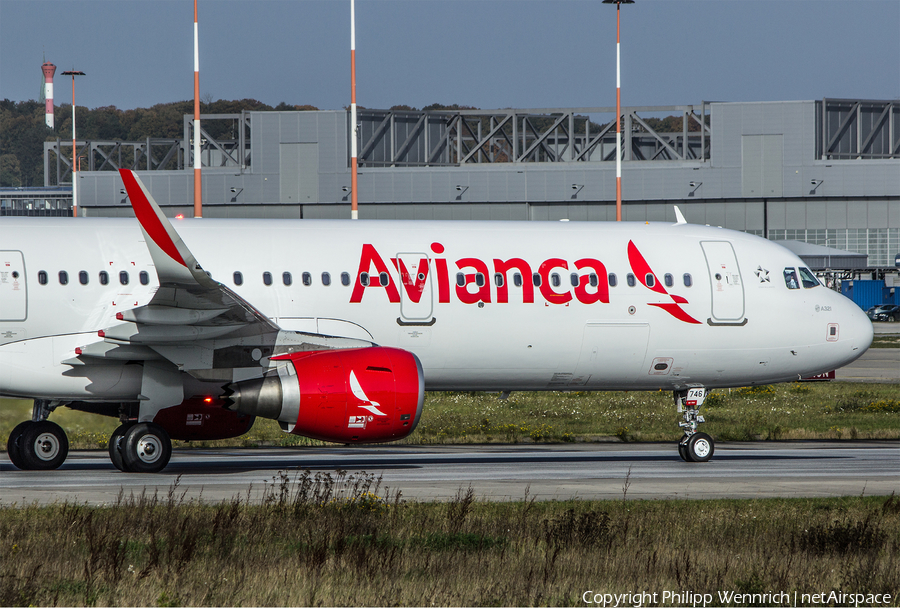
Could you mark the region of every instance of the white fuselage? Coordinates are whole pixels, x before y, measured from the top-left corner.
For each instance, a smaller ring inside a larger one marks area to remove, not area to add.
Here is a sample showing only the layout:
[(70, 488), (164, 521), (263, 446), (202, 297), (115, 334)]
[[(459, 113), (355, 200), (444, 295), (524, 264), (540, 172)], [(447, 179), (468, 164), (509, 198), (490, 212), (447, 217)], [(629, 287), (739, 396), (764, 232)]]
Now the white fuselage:
[[(508, 390), (672, 389), (700, 385), (711, 388), (786, 381), (835, 369), (858, 358), (872, 342), (872, 325), (855, 303), (823, 286), (789, 288), (784, 271), (804, 266), (794, 254), (761, 238), (728, 230), (687, 224), (566, 222), (334, 221), (202, 220), (174, 221), (175, 228), (206, 271), (284, 329), (357, 338), (409, 350), (421, 358), (427, 389)], [(116, 324), (115, 314), (148, 304), (159, 283), (138, 222), (133, 219), (5, 219), (0, 220), (0, 395), (80, 401), (134, 399), (140, 389), (140, 373), (123, 366), (83, 374), (62, 362), (74, 357), (76, 348), (98, 340), (97, 332)], [(61, 284), (60, 271), (67, 273), (68, 284)]]

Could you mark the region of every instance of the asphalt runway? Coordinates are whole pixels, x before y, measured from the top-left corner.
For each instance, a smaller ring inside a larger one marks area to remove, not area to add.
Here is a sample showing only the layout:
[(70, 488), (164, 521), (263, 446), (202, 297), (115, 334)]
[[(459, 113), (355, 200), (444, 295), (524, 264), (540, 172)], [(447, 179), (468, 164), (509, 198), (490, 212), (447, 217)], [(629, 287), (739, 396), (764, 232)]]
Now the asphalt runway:
[(114, 502), (121, 489), (125, 495), (158, 492), (163, 499), (177, 482), (177, 495), (216, 503), (237, 496), (258, 501), (280, 471), (287, 471), (292, 478), (300, 470), (366, 472), (382, 476), (382, 485), (402, 492), (403, 498), (421, 500), (447, 500), (471, 486), (477, 498), (487, 500), (520, 500), (528, 496), (539, 500), (592, 499), (668, 499), (800, 497), (900, 494), (900, 445), (896, 442), (840, 442), (718, 443), (713, 459), (707, 463), (684, 463), (678, 456), (674, 444), (588, 444), (537, 446), (369, 446), (281, 449), (212, 449), (176, 450), (166, 471), (153, 475), (125, 474), (114, 469), (104, 451), (74, 451), (60, 470), (45, 472), (17, 471), (4, 456), (0, 461), (0, 505), (63, 502), (106, 504)]

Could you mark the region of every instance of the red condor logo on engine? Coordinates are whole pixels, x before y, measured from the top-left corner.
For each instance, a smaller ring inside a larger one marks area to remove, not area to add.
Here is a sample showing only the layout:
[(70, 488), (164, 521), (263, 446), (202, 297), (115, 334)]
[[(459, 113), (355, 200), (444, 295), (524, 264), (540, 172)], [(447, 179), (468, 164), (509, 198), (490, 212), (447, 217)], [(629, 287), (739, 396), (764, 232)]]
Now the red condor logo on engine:
[[(609, 279), (606, 267), (600, 260), (584, 257), (571, 263), (563, 258), (548, 258), (535, 267), (522, 258), (492, 259), (493, 274), (487, 262), (478, 258), (464, 257), (453, 262), (460, 278), (451, 285), (448, 259), (439, 256), (446, 250), (440, 242), (431, 243), (431, 250), (436, 256), (422, 258), (415, 264), (416, 272), (410, 272), (407, 262), (400, 258), (389, 258), (390, 266), (371, 243), (362, 246), (358, 271), (350, 299), (350, 303), (361, 303), (367, 289), (383, 290), (390, 303), (400, 303), (401, 295), (394, 276), (399, 274), (399, 282), (410, 302), (420, 302), (430, 274), (437, 287), (437, 299), (440, 304), (449, 303), (453, 294), (459, 302), (468, 304), (509, 302), (509, 272), (515, 272), (523, 303), (534, 303), (536, 290), (547, 304), (567, 304), (574, 300), (584, 304), (609, 303)], [(629, 240), (628, 249), (629, 264), (643, 286), (670, 299), (666, 302), (651, 302), (647, 304), (660, 308), (679, 320), (689, 323), (700, 323), (679, 306), (688, 303), (685, 298), (667, 292), (633, 242)], [(554, 286), (550, 275), (559, 274), (559, 269), (577, 275), (577, 284), (571, 289), (565, 289), (563, 280)], [(492, 275), (501, 275), (501, 280), (493, 282)], [(647, 282), (647, 275), (654, 277), (652, 285)]]

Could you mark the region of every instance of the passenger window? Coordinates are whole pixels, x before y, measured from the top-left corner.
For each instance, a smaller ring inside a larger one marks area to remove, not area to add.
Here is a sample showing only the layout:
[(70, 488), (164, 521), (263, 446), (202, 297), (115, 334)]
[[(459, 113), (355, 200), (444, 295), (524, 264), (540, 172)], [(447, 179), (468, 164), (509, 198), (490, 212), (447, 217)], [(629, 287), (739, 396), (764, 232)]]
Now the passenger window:
[(148, 272), (144, 271), (140, 271), (139, 276), (140, 283), (143, 285), (148, 285), (150, 280)]
[(62, 285), (67, 285), (68, 283), (68, 273), (65, 271), (60, 271), (59, 274), (59, 283)]
[[(312, 284), (311, 273), (307, 272), (302, 272), (302, 282), (304, 286), (309, 286)], [(363, 273), (366, 277), (366, 281), (364, 284), (366, 287), (368, 284), (368, 277), (367, 273)]]
[(617, 285), (617, 276), (615, 273), (610, 273), (608, 276), (609, 287), (616, 287)]
[(47, 285), (48, 283), (48, 275), (46, 271), (42, 270), (38, 272), (38, 280), (39, 284), (43, 285)]
[(347, 286), (351, 285), (351, 279), (349, 273), (345, 272), (341, 272), (341, 281), (342, 285)]
[(792, 290), (799, 289), (799, 284), (796, 273), (795, 269), (790, 267), (784, 269), (783, 273), (785, 282), (787, 287)]
[(799, 269), (802, 285), (805, 288), (812, 288), (820, 285), (820, 283), (813, 273), (809, 269), (805, 267), (800, 267)]
[(129, 282), (129, 276), (127, 271), (121, 271), (119, 274), (120, 285), (127, 285)]
[(290, 272), (283, 272), (282, 277), (283, 283), (286, 287), (292, 285), (292, 276)]
[(369, 276), (367, 272), (362, 272), (359, 277), (360, 283), (362, 286), (367, 287), (369, 286)]
[(389, 285), (389, 277), (387, 273), (385, 272), (380, 272), (379, 275), (379, 282), (381, 286), (385, 286)]
[(504, 277), (502, 273), (495, 273), (494, 276), (494, 281), (496, 286), (501, 288), (504, 284)]
[(485, 284), (485, 278), (483, 274), (481, 273), (476, 273), (475, 278), (476, 285), (479, 287), (483, 287)]
[(636, 285), (636, 278), (632, 273), (628, 273), (626, 277), (626, 281), (628, 286), (631, 287), (635, 287)]
[(464, 273), (460, 272), (458, 272), (456, 276), (456, 282), (457, 286), (461, 287), (465, 286), (465, 277)]
[(533, 273), (533, 285), (536, 287), (540, 287), (542, 283), (541, 275), (538, 273)]
[(645, 280), (647, 287), (652, 288), (655, 286), (655, 278), (653, 274), (648, 272), (645, 276)]
[(666, 287), (673, 287), (674, 285), (674, 279), (672, 274), (668, 273), (667, 272), (664, 276), (664, 282)]
[(570, 276), (570, 282), (573, 287), (577, 287), (579, 284), (579, 275), (576, 273), (571, 273)]
[(331, 284), (331, 280), (330, 273), (327, 272), (323, 272), (321, 276), (323, 286), (328, 286)]
[(685, 273), (683, 276), (683, 282), (685, 287), (691, 287), (692, 285), (692, 277), (690, 273)]
[(109, 281), (109, 274), (105, 271), (100, 271), (99, 276), (99, 281), (101, 285), (108, 285)]
[(89, 281), (89, 277), (87, 272), (85, 271), (80, 271), (79, 274), (79, 280), (80, 284), (85, 285), (87, 285)]
[(589, 276), (589, 281), (591, 286), (596, 288), (599, 284), (599, 279), (597, 274), (591, 273)]
[(266, 286), (268, 286), (272, 285), (273, 279), (272, 281), (272, 276), (270, 272), (267, 271), (263, 273), (263, 281)]
[(550, 279), (551, 277), (551, 282), (552, 286), (557, 287), (561, 285), (561, 279), (559, 274), (557, 273), (552, 273)]
[(241, 272), (237, 271), (236, 270), (233, 274), (233, 279), (234, 285), (239, 286), (243, 285), (243, 277)]
[(523, 284), (523, 278), (521, 274), (517, 272), (518, 273), (514, 273), (513, 278), (513, 282), (516, 287), (521, 287)]

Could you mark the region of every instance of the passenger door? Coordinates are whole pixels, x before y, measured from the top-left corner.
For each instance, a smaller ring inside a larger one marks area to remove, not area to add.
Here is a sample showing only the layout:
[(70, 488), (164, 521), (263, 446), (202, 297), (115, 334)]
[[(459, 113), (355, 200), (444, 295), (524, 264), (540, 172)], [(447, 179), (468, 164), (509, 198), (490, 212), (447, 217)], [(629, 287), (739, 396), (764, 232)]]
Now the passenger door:
[(17, 322), (25, 321), (27, 317), (27, 295), (24, 260), (23, 255), (20, 251), (0, 251), (0, 321)]
[(702, 241), (701, 243), (707, 263), (712, 291), (711, 304), (711, 316), (713, 321), (728, 323), (742, 322), (744, 318), (744, 296), (743, 285), (736, 257), (731, 243), (726, 241)]

